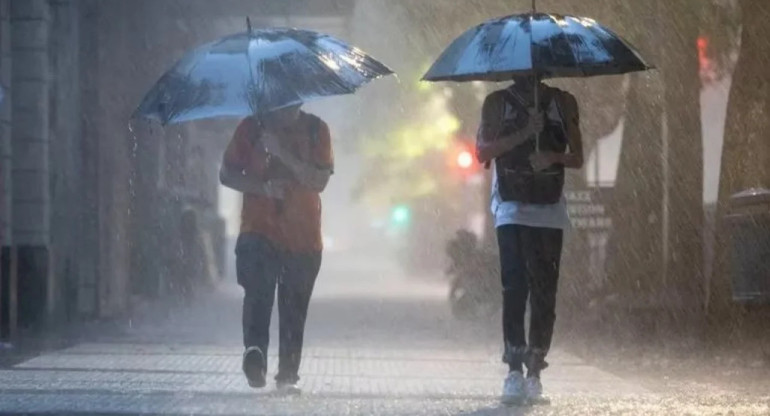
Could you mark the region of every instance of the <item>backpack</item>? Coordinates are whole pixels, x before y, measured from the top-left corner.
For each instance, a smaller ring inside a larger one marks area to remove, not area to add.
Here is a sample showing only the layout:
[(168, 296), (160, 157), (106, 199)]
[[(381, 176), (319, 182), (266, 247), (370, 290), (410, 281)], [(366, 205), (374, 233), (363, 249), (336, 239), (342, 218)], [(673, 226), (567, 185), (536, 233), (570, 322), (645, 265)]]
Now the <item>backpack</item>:
[[(503, 201), (512, 201), (530, 204), (555, 204), (561, 199), (565, 180), (565, 170), (563, 165), (554, 165), (538, 173), (532, 169), (529, 159), (531, 155), (537, 151), (534, 137), (495, 159), (498, 193)], [(514, 90), (508, 89), (503, 91), (505, 101), (503, 126), (500, 135), (506, 135), (525, 126), (528, 120), (528, 109), (531, 105)], [(556, 121), (546, 117), (544, 128), (539, 137), (539, 150), (564, 154), (568, 145), (567, 135), (558, 101), (555, 101), (560, 120)], [(566, 94), (563, 91), (549, 87), (544, 87), (545, 98), (539, 103), (541, 111), (548, 115), (548, 110), (557, 98), (558, 94)]]

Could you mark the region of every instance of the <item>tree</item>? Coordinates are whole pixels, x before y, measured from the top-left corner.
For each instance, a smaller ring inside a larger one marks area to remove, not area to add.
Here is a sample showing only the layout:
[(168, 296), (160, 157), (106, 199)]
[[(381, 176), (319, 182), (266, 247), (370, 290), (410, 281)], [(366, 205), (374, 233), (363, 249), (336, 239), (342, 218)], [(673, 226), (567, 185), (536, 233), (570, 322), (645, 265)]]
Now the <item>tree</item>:
[[(635, 297), (640, 300), (653, 294), (659, 286), (662, 273), (662, 238), (663, 220), (661, 210), (663, 191), (661, 120), (663, 109), (660, 100), (662, 86), (658, 73), (644, 73), (630, 75), (630, 87), (626, 102), (624, 134), (616, 182), (609, 209), (614, 221), (610, 240), (608, 273), (610, 280), (608, 289), (612, 292), (622, 294), (636, 293), (646, 295)], [(657, 18), (656, 10), (648, 4), (634, 3), (621, 6), (618, 18), (621, 23), (620, 27), (643, 49), (647, 59), (653, 60), (657, 58), (646, 54), (656, 42), (655, 29)]]
[(667, 307), (674, 311), (698, 309), (701, 301), (702, 270), (702, 145), (701, 138), (697, 41), (699, 33), (700, 17), (699, 8), (689, 0), (661, 1), (655, 2), (623, 2), (619, 4), (620, 20), (627, 22), (622, 27), (639, 38), (644, 49), (658, 52), (648, 56), (659, 68), (656, 74), (634, 75), (627, 101), (625, 133), (614, 203), (613, 250), (610, 267), (614, 290), (641, 301), (649, 307)]
[[(747, 188), (758, 187), (770, 188), (770, 145), (766, 134), (770, 129), (770, 120), (766, 113), (770, 105), (770, 77), (766, 74), (770, 53), (767, 39), (770, 38), (770, 29), (767, 25), (767, 20), (770, 15), (770, 4), (762, 0), (739, 0), (742, 13), (742, 24), (740, 54), (733, 78), (732, 90), (730, 94), (721, 169), (718, 209), (720, 219), (729, 211), (730, 196)], [(726, 263), (730, 232), (727, 224), (720, 221), (717, 234), (720, 240), (718, 244), (718, 264), (711, 289), (715, 311), (718, 312), (729, 305), (730, 297), (729, 271)]]
[(673, 292), (671, 307), (683, 309), (689, 316), (702, 312), (703, 302), (703, 197), (703, 154), (700, 100), (701, 87), (697, 46), (700, 30), (702, 8), (693, 4), (691, 0), (658, 0), (658, 11), (664, 24), (659, 33), (665, 46), (661, 66), (664, 85), (664, 109), (663, 134), (668, 142), (664, 155), (669, 178), (665, 181), (666, 191), (664, 202), (668, 223), (664, 240), (665, 254), (664, 291)]
[(743, 26), (741, 40), (741, 51), (733, 79), (733, 87), (730, 95), (720, 185), (720, 201), (726, 201), (732, 194), (751, 187), (770, 187), (770, 148), (766, 135), (770, 128), (770, 118), (765, 114), (770, 103), (770, 78), (767, 74), (767, 67), (770, 57), (767, 39), (770, 33), (765, 20), (770, 16), (770, 4), (760, 0), (741, 0), (740, 4), (743, 11)]

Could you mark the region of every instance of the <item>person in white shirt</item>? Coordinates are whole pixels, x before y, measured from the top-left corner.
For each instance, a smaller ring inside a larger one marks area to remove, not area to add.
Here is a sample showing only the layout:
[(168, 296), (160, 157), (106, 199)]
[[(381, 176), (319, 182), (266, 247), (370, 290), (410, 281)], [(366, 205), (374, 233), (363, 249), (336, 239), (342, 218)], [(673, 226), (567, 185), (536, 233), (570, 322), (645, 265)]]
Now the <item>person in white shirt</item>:
[[(491, 210), (494, 217), (499, 247), (503, 296), (503, 334), (505, 350), (503, 358), (510, 368), (504, 384), (502, 401), (512, 404), (528, 400), (535, 401), (543, 399), (540, 372), (548, 366), (545, 359), (550, 348), (555, 320), (555, 308), (563, 234), (570, 226), (563, 190), (565, 168), (580, 169), (584, 162), (577, 101), (567, 92), (548, 86), (535, 77), (520, 77), (508, 88), (491, 93), (484, 101), (481, 124), (477, 140), (477, 157), (481, 163), (494, 163)], [(528, 341), (525, 336), (524, 323), (527, 301), (530, 301), (531, 317)], [(535, 107), (535, 87), (538, 94), (538, 105)], [(527, 378), (522, 374), (527, 366)]]

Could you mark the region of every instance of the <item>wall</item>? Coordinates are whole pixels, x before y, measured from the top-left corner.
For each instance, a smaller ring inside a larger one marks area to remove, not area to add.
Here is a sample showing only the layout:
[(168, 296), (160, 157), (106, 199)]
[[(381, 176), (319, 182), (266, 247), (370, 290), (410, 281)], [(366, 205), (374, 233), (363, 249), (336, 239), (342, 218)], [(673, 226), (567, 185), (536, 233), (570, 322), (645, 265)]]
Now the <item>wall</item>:
[(10, 3), (11, 18), (12, 80), (10, 88), (14, 98), (11, 102), (11, 115), (14, 127), (11, 134), (12, 158), (12, 230), (13, 240), (19, 251), (18, 281), (19, 321), (22, 326), (29, 326), (44, 321), (52, 313), (50, 298), (53, 292), (50, 264), (50, 173), (49, 169), (50, 119), (50, 97), (49, 93), (50, 69), (48, 57), (51, 20), (49, 4), (46, 0), (16, 1)]
[(11, 267), (9, 246), (11, 242), (11, 224), (12, 220), (11, 201), (12, 183), (11, 176), (12, 170), (11, 125), (11, 104), (12, 92), (9, 88), (11, 84), (11, 45), (10, 0), (0, 0), (0, 88), (3, 88), (3, 99), (0, 103), (0, 339), (4, 339), (10, 330), (9, 325), (11, 320), (10, 313), (13, 308), (10, 307), (11, 300), (9, 296), (11, 279)]
[(10, 226), (11, 222), (11, 162), (11, 112), (12, 92), (9, 87), (11, 83), (11, 47), (10, 0), (0, 0), (0, 88), (3, 88), (4, 97), (0, 105), (0, 246), (9, 245), (11, 232)]
[(80, 70), (80, 13), (77, 0), (59, 0), (50, 3), (51, 22), (49, 46), (49, 64), (52, 69), (49, 81), (50, 102), (49, 109), (50, 198), (52, 208), (50, 214), (50, 244), (53, 255), (52, 273), (56, 277), (54, 307), (60, 320), (70, 320), (93, 314), (93, 293), (79, 293), (79, 288), (83, 287), (81, 279), (91, 280), (93, 261), (86, 251), (93, 249), (82, 241), (87, 232), (83, 224), (94, 210), (85, 203), (86, 182), (85, 167), (87, 154), (83, 153), (83, 145)]
[[(0, 242), (4, 247), (12, 243), (19, 249), (19, 289), (19, 321), (25, 326), (121, 316), (131, 311), (132, 295), (160, 294), (143, 288), (144, 283), (158, 290), (176, 254), (168, 248), (178, 241), (178, 209), (198, 195), (210, 232), (221, 247), (222, 223), (216, 214), (218, 160), (225, 142), (209, 137), (224, 128), (215, 124), (190, 125), (144, 132), (129, 129), (129, 118), (141, 98), (163, 72), (190, 47), (223, 34), (213, 22), (262, 10), (251, 2), (229, 1), (230, 8), (207, 1), (101, 0), (0, 0), (0, 84), (6, 88), (5, 100), (0, 106)], [(5, 272), (0, 287), (0, 315), (9, 313), (7, 267), (0, 269)], [(300, 10), (301, 3), (292, 3), (292, 10)], [(283, 2), (267, 2), (273, 7)]]

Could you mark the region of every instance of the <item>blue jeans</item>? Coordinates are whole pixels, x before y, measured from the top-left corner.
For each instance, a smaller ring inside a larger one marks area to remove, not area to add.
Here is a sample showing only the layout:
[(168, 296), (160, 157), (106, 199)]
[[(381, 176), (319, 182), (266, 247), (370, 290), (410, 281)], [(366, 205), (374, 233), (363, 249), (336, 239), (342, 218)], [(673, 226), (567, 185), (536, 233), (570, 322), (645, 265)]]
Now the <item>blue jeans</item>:
[(305, 323), (309, 304), (316, 278), (320, 269), (321, 253), (300, 254), (288, 252), (277, 248), (268, 240), (256, 234), (241, 234), (236, 245), (236, 267), (238, 283), (244, 288), (245, 294), (243, 308), (243, 338), (245, 347), (258, 346), (266, 355), (269, 343), (269, 327), (277, 288), (279, 320), (279, 371), (275, 378), (277, 382), (296, 383), (299, 379), (298, 372), (301, 359)]

